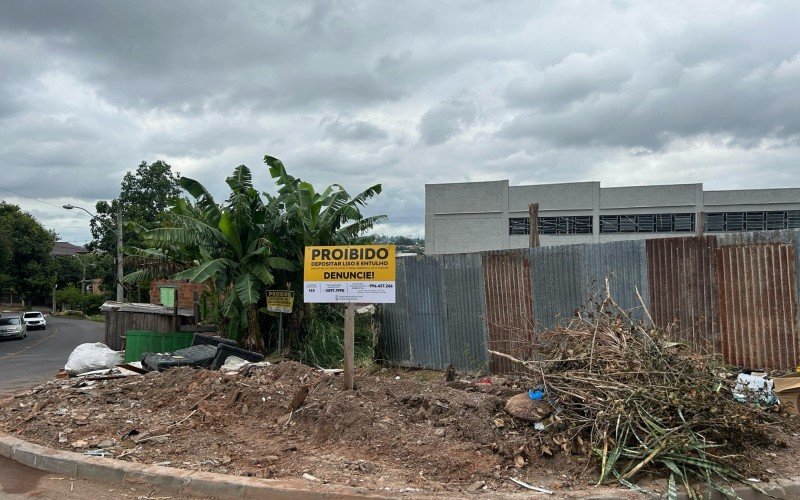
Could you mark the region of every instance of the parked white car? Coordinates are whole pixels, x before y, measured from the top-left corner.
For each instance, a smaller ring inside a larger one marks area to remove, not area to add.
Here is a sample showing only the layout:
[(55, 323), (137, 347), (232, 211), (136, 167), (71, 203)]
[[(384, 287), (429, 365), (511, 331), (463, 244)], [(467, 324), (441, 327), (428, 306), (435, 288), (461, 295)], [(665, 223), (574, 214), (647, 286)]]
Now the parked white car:
[(23, 315), (23, 320), (28, 330), (41, 329), (46, 329), (46, 320), (44, 316), (41, 312), (33, 311), (29, 312), (25, 312)]

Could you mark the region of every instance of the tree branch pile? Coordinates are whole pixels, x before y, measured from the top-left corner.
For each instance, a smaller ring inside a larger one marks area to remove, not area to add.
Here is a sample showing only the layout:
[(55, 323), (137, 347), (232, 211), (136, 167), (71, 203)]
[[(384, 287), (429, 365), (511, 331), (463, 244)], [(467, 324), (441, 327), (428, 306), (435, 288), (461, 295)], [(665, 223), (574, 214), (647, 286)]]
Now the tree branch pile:
[(644, 471), (660, 468), (669, 475), (669, 491), (676, 492), (675, 484), (684, 484), (691, 497), (695, 494), (689, 486), (691, 482), (702, 481), (712, 488), (730, 494), (729, 482), (742, 482), (754, 473), (744, 471), (752, 452), (773, 442), (771, 434), (777, 419), (758, 406), (734, 402), (730, 388), (719, 374), (725, 371), (717, 358), (694, 353), (687, 346), (671, 340), (668, 332), (631, 319), (608, 295), (601, 303), (593, 303), (590, 311), (584, 311), (570, 322), (540, 335), (534, 348), (541, 360), (522, 362), (545, 389), (545, 401), (552, 406), (552, 416), (537, 442), (529, 443), (529, 454), (548, 454), (554, 446), (570, 452), (586, 452), (599, 467), (599, 484), (615, 478), (623, 484), (639, 489), (629, 482)]

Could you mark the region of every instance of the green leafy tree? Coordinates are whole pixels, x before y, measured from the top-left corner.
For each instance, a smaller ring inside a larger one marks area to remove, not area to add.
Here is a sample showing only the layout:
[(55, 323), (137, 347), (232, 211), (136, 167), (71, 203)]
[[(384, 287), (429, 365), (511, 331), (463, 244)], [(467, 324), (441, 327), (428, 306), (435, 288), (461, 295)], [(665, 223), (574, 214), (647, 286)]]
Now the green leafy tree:
[(56, 283), (59, 289), (63, 289), (70, 285), (79, 286), (83, 275), (83, 268), (80, 260), (73, 255), (58, 255), (54, 257), (54, 266), (56, 277)]
[(286, 259), (273, 255), (274, 248), (267, 218), (268, 211), (257, 191), (253, 188), (250, 170), (242, 164), (225, 180), (232, 191), (229, 197), (220, 207), (201, 183), (184, 177), (178, 183), (196, 200), (193, 208), (186, 201), (176, 202), (165, 226), (142, 233), (146, 247), (135, 252), (141, 258), (149, 256), (156, 263), (172, 257), (181, 260), (186, 269), (173, 275), (172, 279), (185, 279), (198, 283), (208, 283), (220, 297), (219, 308), (226, 321), (225, 327), (229, 337), (236, 339), (242, 336), (245, 347), (259, 351), (265, 351), (258, 317), (259, 303), (264, 295), (263, 290), (274, 282), (272, 269), (293, 270), (292, 264)]
[(54, 233), (48, 231), (30, 214), (21, 210), (17, 205), (0, 202), (0, 264), (0, 285), (4, 286), (4, 291), (11, 291), (25, 299), (29, 303), (46, 300), (49, 296), (55, 281), (55, 277), (52, 250), (55, 239)]
[(301, 268), (304, 260), (304, 250), (306, 246), (359, 244), (364, 242), (364, 233), (388, 218), (384, 215), (364, 216), (360, 209), (365, 206), (368, 200), (381, 193), (381, 184), (376, 184), (351, 197), (339, 183), (330, 185), (318, 193), (312, 184), (288, 174), (284, 165), (279, 159), (266, 155), (263, 160), (269, 167), (270, 174), (279, 188), (277, 196), (266, 195), (274, 218), (275, 232), (280, 238), (281, 246)]
[[(274, 226), (273, 231), (277, 238), (276, 243), (286, 256), (294, 262), (297, 272), (280, 276), (281, 280), (290, 282), (298, 300), (302, 305), (304, 253), (306, 246), (362, 244), (370, 242), (370, 238), (363, 234), (388, 218), (384, 215), (364, 216), (361, 211), (370, 199), (380, 194), (383, 188), (377, 183), (352, 197), (340, 184), (331, 184), (319, 193), (312, 184), (288, 174), (284, 165), (279, 159), (267, 155), (263, 158), (278, 188), (277, 196), (266, 195)], [(315, 333), (325, 330), (328, 326), (315, 323), (313, 303), (295, 308), (290, 327), (296, 342), (307, 345), (314, 342)]]
[[(160, 160), (149, 164), (143, 161), (134, 172), (127, 172), (123, 178), (119, 197), (110, 201), (101, 201), (96, 204), (95, 210), (97, 217), (91, 220), (91, 229), (93, 240), (88, 247), (113, 254), (116, 252), (117, 231), (117, 208), (121, 207), (123, 222), (123, 241), (127, 246), (137, 247), (142, 245), (141, 231), (159, 227), (166, 212), (180, 197), (179, 174), (173, 173), (171, 165)], [(115, 275), (112, 267), (109, 272), (103, 272), (107, 277), (104, 281), (104, 288), (111, 293), (115, 288)]]
[[(296, 293), (296, 304), (302, 304), (303, 259), (306, 246), (319, 245), (357, 244), (369, 241), (363, 234), (387, 218), (382, 215), (365, 217), (361, 211), (368, 201), (382, 191), (379, 183), (353, 196), (338, 184), (331, 185), (319, 192), (309, 183), (289, 175), (280, 160), (266, 155), (265, 161), (278, 188), (277, 196), (263, 193), (263, 199), (253, 187), (250, 169), (241, 165), (226, 181), (232, 193), (224, 204), (218, 205), (202, 184), (192, 179), (182, 178), (179, 183), (195, 200), (177, 199), (163, 221), (161, 228), (147, 230), (141, 227), (142, 247), (126, 247), (126, 262), (134, 264), (138, 269), (126, 276), (126, 281), (140, 281), (166, 276), (208, 284), (213, 317), (223, 317), (221, 326), (231, 338), (244, 337), (245, 346), (260, 350), (264, 349), (258, 314), (265, 290), (278, 282), (281, 289), (288, 282)], [(337, 355), (335, 351), (325, 352), (333, 344), (325, 340), (333, 330), (329, 319), (342, 316), (335, 307), (321, 308), (318, 320), (314, 321), (314, 309), (309, 305), (295, 308), (290, 332), (317, 360)]]

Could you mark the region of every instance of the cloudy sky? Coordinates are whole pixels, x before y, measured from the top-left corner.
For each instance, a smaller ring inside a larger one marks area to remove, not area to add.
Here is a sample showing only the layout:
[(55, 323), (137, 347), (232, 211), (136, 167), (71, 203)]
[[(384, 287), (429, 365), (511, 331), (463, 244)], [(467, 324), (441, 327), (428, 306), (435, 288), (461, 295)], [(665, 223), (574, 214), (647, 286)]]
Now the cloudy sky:
[(385, 191), (369, 210), (390, 215), (386, 233), (423, 236), (424, 183), (505, 179), (514, 184), (599, 180), (605, 185), (704, 182), (709, 189), (800, 186), (800, 11), (794, 1), (581, 2), (483, 1), (240, 1), (0, 1), (0, 197), (23, 207), (70, 242), (88, 241), (88, 216), (56, 208), (67, 202), (93, 209), (96, 200), (116, 197), (123, 172), (162, 158), (183, 175), (198, 179), (221, 198), (225, 195), (224, 177), (239, 163), (254, 169), (260, 189), (271, 188), (262, 155), (279, 156), (294, 174), (322, 186), (336, 181), (354, 192), (380, 181)]

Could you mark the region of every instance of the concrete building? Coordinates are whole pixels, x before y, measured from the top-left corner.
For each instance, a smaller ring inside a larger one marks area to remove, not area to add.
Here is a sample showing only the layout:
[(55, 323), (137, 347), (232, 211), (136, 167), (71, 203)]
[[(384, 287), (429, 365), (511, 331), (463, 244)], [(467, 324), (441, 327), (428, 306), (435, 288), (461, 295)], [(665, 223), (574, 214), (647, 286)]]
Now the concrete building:
[(694, 235), (701, 231), (708, 233), (800, 228), (800, 188), (704, 191), (702, 184), (683, 184), (601, 188), (599, 182), (509, 186), (509, 180), (500, 181), (438, 184), (426, 184), (425, 242), (427, 254), (457, 253), (529, 247), (529, 204), (539, 203), (538, 229), (541, 246)]

